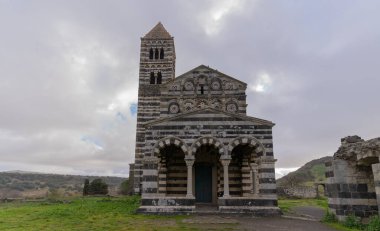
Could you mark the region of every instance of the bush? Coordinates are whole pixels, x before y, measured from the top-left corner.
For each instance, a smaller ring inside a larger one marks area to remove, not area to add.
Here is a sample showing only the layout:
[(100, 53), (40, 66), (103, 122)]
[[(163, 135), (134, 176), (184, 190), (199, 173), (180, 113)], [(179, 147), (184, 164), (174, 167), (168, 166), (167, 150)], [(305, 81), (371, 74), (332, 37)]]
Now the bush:
[(343, 223), (343, 225), (349, 228), (363, 229), (364, 227), (364, 226), (361, 222), (359, 217), (357, 217), (352, 214), (351, 214), (347, 216)]
[(323, 218), (322, 219), (323, 222), (328, 222), (330, 223), (337, 222), (337, 219), (334, 213), (333, 213), (328, 210), (327, 210)]
[(89, 179), (85, 179), (83, 190), (83, 196), (85, 196), (89, 194)]
[(120, 193), (123, 195), (131, 195), (132, 191), (131, 193), (131, 188), (129, 183), (129, 179), (126, 179), (128, 180), (123, 181), (120, 186)]
[(99, 179), (95, 179), (90, 183), (89, 188), (88, 194), (91, 195), (104, 195), (108, 194), (108, 186), (103, 180), (98, 178)]
[(374, 216), (372, 217), (371, 217), (366, 230), (369, 231), (380, 231), (380, 220), (379, 216)]

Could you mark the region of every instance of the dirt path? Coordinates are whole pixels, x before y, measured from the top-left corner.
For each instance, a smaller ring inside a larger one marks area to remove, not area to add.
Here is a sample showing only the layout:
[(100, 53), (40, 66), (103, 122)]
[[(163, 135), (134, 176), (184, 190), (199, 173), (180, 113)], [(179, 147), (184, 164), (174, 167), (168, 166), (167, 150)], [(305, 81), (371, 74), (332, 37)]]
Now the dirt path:
[(318, 221), (322, 220), (323, 217), (325, 213), (325, 210), (321, 208), (317, 207), (309, 206), (301, 206), (293, 208), (294, 213), (301, 216), (308, 217), (312, 219), (314, 219)]

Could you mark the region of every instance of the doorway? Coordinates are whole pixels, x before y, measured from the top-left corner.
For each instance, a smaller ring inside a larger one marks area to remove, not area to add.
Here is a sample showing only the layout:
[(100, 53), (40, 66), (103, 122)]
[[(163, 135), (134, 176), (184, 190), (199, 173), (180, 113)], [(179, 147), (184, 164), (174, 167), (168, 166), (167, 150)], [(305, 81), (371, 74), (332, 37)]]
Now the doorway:
[(210, 165), (196, 165), (195, 168), (195, 194), (196, 202), (201, 203), (212, 203), (212, 166)]

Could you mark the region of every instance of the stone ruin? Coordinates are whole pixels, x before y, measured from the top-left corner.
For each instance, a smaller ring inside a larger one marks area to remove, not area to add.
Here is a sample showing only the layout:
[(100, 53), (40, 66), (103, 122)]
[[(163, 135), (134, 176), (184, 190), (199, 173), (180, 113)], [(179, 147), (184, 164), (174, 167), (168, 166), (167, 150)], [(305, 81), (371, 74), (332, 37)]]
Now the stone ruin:
[(339, 220), (343, 220), (347, 216), (351, 214), (362, 218), (366, 218), (378, 214), (380, 202), (380, 165), (379, 161), (380, 153), (380, 137), (365, 141), (360, 136), (349, 136), (341, 139), (341, 145), (338, 150), (334, 155), (334, 159), (330, 162), (326, 162), (326, 191), (328, 199), (329, 210), (335, 214)]

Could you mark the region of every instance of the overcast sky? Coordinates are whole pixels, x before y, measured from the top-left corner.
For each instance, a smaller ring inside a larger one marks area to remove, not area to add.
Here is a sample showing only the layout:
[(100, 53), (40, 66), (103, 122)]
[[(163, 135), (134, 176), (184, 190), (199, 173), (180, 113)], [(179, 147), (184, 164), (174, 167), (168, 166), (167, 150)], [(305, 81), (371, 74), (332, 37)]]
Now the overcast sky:
[(342, 137), (356, 134), (366, 139), (380, 136), (380, 1), (322, 0), (315, 1), (269, 0), (136, 1), (90, 0), (35, 1), (31, 0), (0, 0), (0, 171), (19, 170), (75, 174), (108, 175), (128, 176), (129, 164), (134, 160), (134, 150), (140, 38), (160, 21), (175, 38), (177, 60), (176, 72), (177, 76), (201, 64), (209, 66), (248, 83), (248, 115), (274, 121), (274, 151), (277, 168), (296, 168), (310, 160), (332, 154), (338, 149)]

